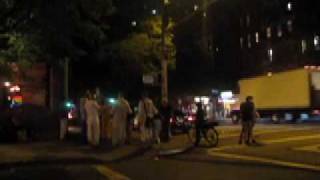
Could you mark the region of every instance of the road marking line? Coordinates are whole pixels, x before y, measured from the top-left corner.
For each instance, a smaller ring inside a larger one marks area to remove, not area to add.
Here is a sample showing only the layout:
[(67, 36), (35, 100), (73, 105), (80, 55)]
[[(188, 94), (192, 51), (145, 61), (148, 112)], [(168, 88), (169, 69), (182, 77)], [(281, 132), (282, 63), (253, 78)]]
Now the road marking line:
[(105, 166), (101, 165), (97, 165), (96, 167), (95, 165), (95, 169), (104, 176), (111, 180), (130, 180), (130, 178), (129, 178), (124, 175), (114, 171), (114, 170), (111, 169)]
[(212, 156), (216, 156), (231, 159), (235, 159), (249, 161), (253, 161), (263, 163), (267, 163), (280, 166), (294, 168), (298, 169), (302, 169), (316, 171), (320, 171), (320, 166), (311, 165), (307, 164), (290, 162), (271, 159), (258, 157), (242, 155), (230, 154), (229, 153), (215, 152), (209, 151), (208, 154)]
[[(255, 135), (270, 134), (280, 132), (285, 132), (300, 131), (307, 130), (311, 130), (314, 128), (286, 128), (282, 129), (275, 129), (271, 130), (273, 129), (263, 130), (264, 129), (260, 130), (255, 130), (257, 131), (253, 134)], [(223, 138), (238, 137), (240, 133), (241, 128), (240, 130), (239, 128), (239, 132), (233, 132), (229, 134), (226, 133), (228, 132), (221, 130), (219, 130), (217, 131), (221, 134), (220, 138)], [(223, 132), (220, 132), (218, 131), (222, 131)]]
[(293, 150), (300, 151), (304, 151), (313, 152), (320, 153), (320, 144), (316, 145), (308, 146), (306, 146), (295, 148), (293, 148)]
[(284, 142), (295, 141), (307, 140), (311, 139), (320, 138), (320, 137), (319, 133), (318, 135), (312, 135), (304, 136), (292, 137), (284, 138), (273, 140), (262, 141), (264, 142), (262, 143), (269, 144), (280, 143)]
[[(281, 143), (293, 141), (298, 141), (307, 140), (311, 139), (320, 138), (320, 135), (311, 135), (307, 136), (301, 136), (295, 137), (281, 138), (281, 139), (261, 141), (262, 144), (267, 145), (279, 143)], [(211, 149), (214, 151), (220, 151), (228, 149), (232, 149), (241, 148), (247, 147), (248, 146), (240, 145), (230, 145), (228, 146), (224, 146)]]

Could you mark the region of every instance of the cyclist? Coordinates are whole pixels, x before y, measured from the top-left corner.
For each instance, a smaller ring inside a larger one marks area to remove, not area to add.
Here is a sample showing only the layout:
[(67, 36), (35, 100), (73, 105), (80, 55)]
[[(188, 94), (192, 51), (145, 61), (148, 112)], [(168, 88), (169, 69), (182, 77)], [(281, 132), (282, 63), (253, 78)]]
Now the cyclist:
[(195, 120), (196, 128), (196, 140), (194, 145), (197, 147), (199, 145), (201, 138), (201, 132), (203, 136), (205, 139), (206, 137), (206, 133), (203, 127), (205, 123), (205, 113), (204, 111), (201, 103), (197, 103), (196, 122)]

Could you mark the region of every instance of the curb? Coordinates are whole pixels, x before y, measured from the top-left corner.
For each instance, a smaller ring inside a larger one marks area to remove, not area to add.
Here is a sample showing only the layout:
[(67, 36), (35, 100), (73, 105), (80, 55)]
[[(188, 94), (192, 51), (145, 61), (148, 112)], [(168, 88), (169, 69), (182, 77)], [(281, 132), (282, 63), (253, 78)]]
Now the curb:
[(171, 149), (162, 150), (158, 151), (157, 156), (160, 157), (166, 157), (173, 156), (186, 153), (194, 149), (196, 147), (193, 145), (189, 145), (191, 146), (187, 146), (183, 148)]

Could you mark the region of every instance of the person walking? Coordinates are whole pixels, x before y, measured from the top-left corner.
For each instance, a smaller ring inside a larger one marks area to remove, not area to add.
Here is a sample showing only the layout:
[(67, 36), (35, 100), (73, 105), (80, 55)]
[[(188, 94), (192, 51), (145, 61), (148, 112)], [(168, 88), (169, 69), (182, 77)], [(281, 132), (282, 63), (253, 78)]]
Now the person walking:
[(153, 132), (154, 125), (153, 120), (156, 114), (158, 114), (158, 111), (153, 102), (148, 96), (145, 92), (142, 96), (142, 98), (139, 103), (138, 113), (139, 119), (140, 128), (141, 134), (141, 138), (142, 142), (144, 142), (148, 140), (152, 140), (153, 135), (152, 131)]
[(205, 111), (203, 110), (202, 103), (197, 103), (196, 106), (197, 104), (196, 120), (195, 125), (196, 123), (196, 140), (194, 145), (197, 147), (197, 145), (198, 147), (201, 139), (201, 133), (205, 139), (206, 138), (206, 134), (204, 130), (203, 131), (203, 127), (205, 123)]
[(162, 125), (161, 136), (161, 140), (164, 142), (169, 142), (170, 138), (170, 119), (172, 116), (173, 112), (172, 108), (169, 104), (168, 101), (164, 100), (162, 103), (161, 108), (160, 106), (159, 112), (161, 119)]
[(112, 129), (112, 145), (115, 146), (122, 145), (125, 143), (126, 137), (126, 131), (128, 115), (132, 113), (132, 110), (130, 106), (128, 101), (121, 95), (123, 94), (119, 94), (118, 102), (117, 103), (113, 110)]
[(85, 107), (87, 119), (87, 136), (89, 144), (94, 145), (92, 146), (97, 146), (99, 145), (100, 137), (100, 128), (99, 111), (100, 107), (91, 94), (89, 94), (88, 97), (87, 101), (85, 103)]
[(255, 123), (256, 117), (257, 119), (258, 114), (255, 108), (255, 106), (253, 102), (253, 97), (251, 96), (249, 96), (245, 99), (247, 100), (240, 105), (241, 121), (242, 128), (239, 139), (239, 144), (242, 144), (244, 139), (247, 145), (249, 145), (252, 143), (256, 143), (254, 139), (253, 138), (253, 128)]

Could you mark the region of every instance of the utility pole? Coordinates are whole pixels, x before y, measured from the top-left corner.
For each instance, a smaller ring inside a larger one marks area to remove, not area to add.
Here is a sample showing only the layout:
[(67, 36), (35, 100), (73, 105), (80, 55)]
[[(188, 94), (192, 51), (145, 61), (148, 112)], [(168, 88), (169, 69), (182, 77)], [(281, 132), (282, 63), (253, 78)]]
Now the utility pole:
[(66, 57), (64, 63), (64, 94), (65, 100), (68, 100), (69, 98), (69, 60), (70, 62), (69, 58)]
[(206, 0), (202, 0), (202, 4), (201, 7), (202, 11), (201, 18), (201, 26), (202, 40), (202, 48), (203, 52), (205, 55), (205, 60), (208, 60), (209, 47), (208, 34), (208, 26), (207, 15), (208, 1)]
[(162, 79), (161, 86), (162, 100), (164, 101), (168, 101), (168, 50), (166, 46), (166, 33), (167, 27), (169, 23), (168, 8), (169, 0), (162, 0), (162, 5), (163, 9), (162, 16), (162, 21), (161, 30), (162, 28), (161, 37), (161, 45), (162, 51), (161, 70), (161, 75)]

